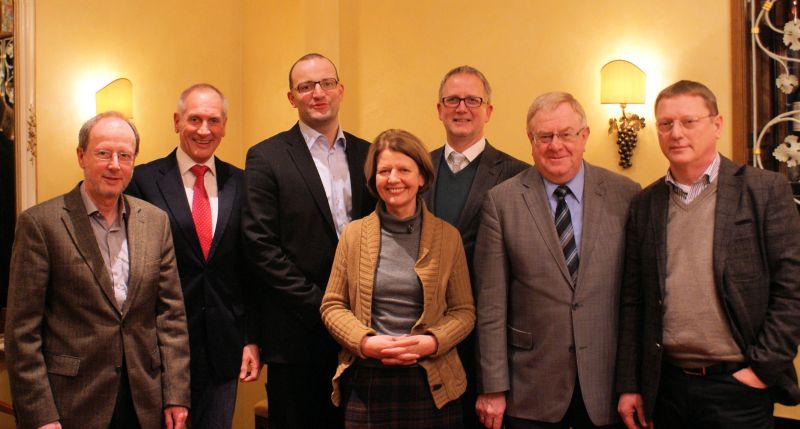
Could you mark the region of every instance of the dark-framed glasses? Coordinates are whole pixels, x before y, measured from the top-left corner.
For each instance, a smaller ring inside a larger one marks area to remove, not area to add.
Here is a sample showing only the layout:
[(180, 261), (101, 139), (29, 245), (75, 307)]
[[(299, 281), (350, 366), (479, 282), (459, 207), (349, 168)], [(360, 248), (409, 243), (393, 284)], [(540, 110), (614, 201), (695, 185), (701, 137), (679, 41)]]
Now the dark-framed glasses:
[(481, 106), (485, 102), (482, 97), (469, 96), (467, 97), (448, 96), (441, 99), (441, 103), (446, 107), (455, 108), (463, 101), (466, 107), (471, 108), (477, 108)]
[(318, 83), (322, 89), (328, 91), (335, 89), (338, 85), (338, 80), (334, 78), (327, 78), (319, 81), (307, 81), (299, 83), (296, 87), (296, 90), (300, 93), (307, 93), (315, 90), (314, 89)]
[(533, 136), (534, 142), (539, 145), (548, 145), (557, 139), (565, 144), (569, 144), (577, 142), (579, 138), (579, 136), (586, 127), (582, 127), (582, 128), (575, 132), (567, 132), (567, 131), (555, 133), (535, 133)]
[(135, 157), (134, 154), (127, 152), (116, 152), (108, 150), (101, 149), (93, 151), (93, 156), (97, 159), (102, 161), (109, 162), (116, 156), (117, 162), (121, 165), (132, 165)]
[(663, 120), (657, 122), (657, 128), (658, 132), (662, 134), (666, 134), (670, 132), (674, 127), (675, 122), (679, 122), (682, 128), (689, 130), (696, 129), (699, 125), (701, 120), (708, 118), (712, 118), (718, 116), (715, 114), (711, 114), (703, 116), (685, 117), (678, 120)]

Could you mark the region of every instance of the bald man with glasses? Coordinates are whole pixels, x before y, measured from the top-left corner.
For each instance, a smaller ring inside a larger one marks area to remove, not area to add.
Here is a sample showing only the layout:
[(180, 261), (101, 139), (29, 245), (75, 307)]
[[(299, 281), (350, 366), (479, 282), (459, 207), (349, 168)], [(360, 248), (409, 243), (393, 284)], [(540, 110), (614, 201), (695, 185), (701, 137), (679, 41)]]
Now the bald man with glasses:
[(367, 190), (363, 172), (369, 143), (342, 130), (338, 114), (344, 91), (334, 64), (321, 54), (308, 54), (299, 59), (290, 69), (288, 98), (291, 105), (297, 109), (299, 120), (290, 130), (280, 133), (250, 148), (246, 160), (242, 223), (246, 253), (255, 278), (255, 289), (261, 291), (257, 297), (263, 320), (261, 344), (262, 360), (267, 363), (267, 392), (269, 403), (269, 424), (272, 429), (335, 429), (343, 426), (343, 415), (331, 402), (332, 380), (338, 361), (337, 354), (339, 347), (322, 324), (319, 310), (330, 273), (339, 236), (349, 222), (375, 210), (376, 201)]

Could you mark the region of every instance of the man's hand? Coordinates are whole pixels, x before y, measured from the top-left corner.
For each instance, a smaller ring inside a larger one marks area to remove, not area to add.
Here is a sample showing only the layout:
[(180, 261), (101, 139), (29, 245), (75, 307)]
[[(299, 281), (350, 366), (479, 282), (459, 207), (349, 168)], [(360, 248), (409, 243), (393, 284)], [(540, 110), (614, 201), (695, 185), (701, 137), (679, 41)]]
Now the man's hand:
[(242, 353), (242, 358), (239, 377), (241, 382), (251, 382), (257, 380), (259, 376), (261, 365), (258, 346), (255, 344), (248, 344), (244, 346)]
[(732, 375), (736, 380), (745, 385), (757, 389), (766, 389), (768, 386), (762, 382), (762, 381), (754, 372), (751, 367), (746, 367), (735, 372)]
[(54, 421), (41, 426), (36, 429), (61, 429), (62, 427), (59, 421)]
[(477, 398), (475, 407), (476, 413), (479, 417), (481, 422), (486, 428), (493, 429), (502, 429), (503, 417), (506, 407), (506, 401), (505, 392), (496, 392), (494, 393), (480, 394)]
[(648, 424), (645, 418), (643, 406), (643, 400), (641, 394), (637, 393), (623, 393), (620, 397), (618, 404), (618, 412), (627, 428), (632, 429), (647, 428)]
[(188, 408), (181, 406), (169, 406), (164, 409), (165, 421), (165, 425), (166, 429), (181, 429), (185, 428), (186, 420), (188, 416)]

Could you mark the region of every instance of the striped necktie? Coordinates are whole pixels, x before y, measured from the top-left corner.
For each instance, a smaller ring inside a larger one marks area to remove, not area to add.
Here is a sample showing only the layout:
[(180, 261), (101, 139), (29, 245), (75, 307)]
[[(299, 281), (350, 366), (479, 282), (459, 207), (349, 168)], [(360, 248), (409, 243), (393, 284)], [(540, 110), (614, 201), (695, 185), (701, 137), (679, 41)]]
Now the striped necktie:
[(555, 224), (566, 263), (571, 276), (572, 283), (576, 284), (579, 264), (578, 250), (576, 244), (570, 212), (565, 199), (566, 196), (570, 191), (568, 187), (561, 185), (553, 192), (557, 199), (557, 204), (555, 216)]

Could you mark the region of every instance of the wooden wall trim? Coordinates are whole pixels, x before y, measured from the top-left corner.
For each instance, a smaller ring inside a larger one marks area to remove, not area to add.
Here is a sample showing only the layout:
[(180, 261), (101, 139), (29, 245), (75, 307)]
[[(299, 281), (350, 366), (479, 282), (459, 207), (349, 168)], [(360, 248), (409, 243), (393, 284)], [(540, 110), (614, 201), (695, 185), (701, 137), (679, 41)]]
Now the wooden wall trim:
[(750, 164), (750, 150), (751, 138), (748, 131), (751, 110), (749, 94), (748, 75), (750, 67), (748, 52), (748, 47), (750, 31), (748, 25), (748, 4), (746, 0), (730, 0), (731, 31), (731, 48), (732, 86), (731, 90), (732, 110), (731, 126), (732, 132), (732, 156), (734, 161), (740, 164)]

